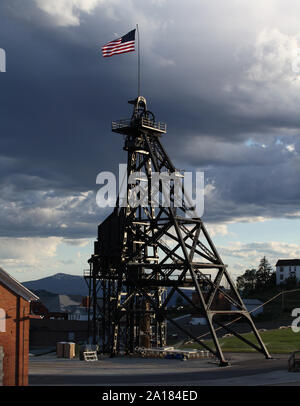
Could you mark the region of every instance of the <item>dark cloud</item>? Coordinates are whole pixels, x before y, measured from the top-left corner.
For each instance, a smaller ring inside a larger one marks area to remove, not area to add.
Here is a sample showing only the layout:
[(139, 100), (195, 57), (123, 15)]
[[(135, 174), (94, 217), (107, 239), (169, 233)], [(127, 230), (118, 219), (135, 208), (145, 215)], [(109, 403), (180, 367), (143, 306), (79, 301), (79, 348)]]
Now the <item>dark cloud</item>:
[[(205, 218), (209, 221), (224, 221), (243, 218), (265, 217), (288, 217), (295, 214), (299, 207), (299, 140), (300, 120), (298, 112), (299, 88), (286, 64), (285, 55), (270, 59), (270, 50), (282, 50), (285, 34), (269, 31), (257, 43), (256, 39), (263, 27), (259, 21), (255, 30), (250, 23), (255, 23), (255, 14), (244, 14), (249, 5), (236, 9), (231, 1), (226, 2), (233, 14), (221, 17), (226, 6), (215, 2), (204, 4), (190, 0), (195, 14), (191, 17), (181, 4), (170, 8), (169, 2), (130, 3), (124, 2), (101, 5), (90, 14), (78, 12), (80, 25), (57, 26), (54, 19), (36, 7), (36, 3), (13, 0), (0, 2), (0, 46), (7, 51), (7, 73), (0, 75), (0, 118), (1, 122), (0, 153), (0, 232), (2, 236), (65, 236), (69, 238), (93, 237), (96, 233), (96, 225), (109, 211), (97, 208), (95, 200), (96, 177), (99, 172), (111, 170), (117, 173), (117, 164), (126, 162), (126, 155), (122, 148), (123, 138), (109, 131), (112, 119), (127, 118), (131, 113), (127, 100), (136, 96), (136, 54), (121, 55), (105, 61), (100, 54), (100, 46), (113, 38), (113, 33), (123, 34), (133, 27), (136, 17), (143, 21), (142, 52), (142, 88), (151, 109), (159, 119), (168, 123), (168, 134), (162, 139), (177, 167), (195, 170), (204, 168), (207, 182), (216, 188), (206, 197)], [(270, 73), (278, 71), (276, 78)]]

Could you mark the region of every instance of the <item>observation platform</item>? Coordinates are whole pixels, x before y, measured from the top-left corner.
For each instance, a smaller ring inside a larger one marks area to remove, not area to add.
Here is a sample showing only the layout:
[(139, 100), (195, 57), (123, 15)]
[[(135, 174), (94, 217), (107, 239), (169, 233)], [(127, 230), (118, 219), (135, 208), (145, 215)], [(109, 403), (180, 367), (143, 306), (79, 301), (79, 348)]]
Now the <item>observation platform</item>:
[(139, 129), (137, 128), (146, 129), (160, 133), (166, 133), (167, 129), (165, 128), (167, 127), (165, 123), (160, 122), (156, 122), (147, 118), (141, 117), (143, 118), (135, 119), (126, 119), (115, 121), (112, 122), (112, 130), (113, 132), (125, 134), (130, 132), (134, 129)]

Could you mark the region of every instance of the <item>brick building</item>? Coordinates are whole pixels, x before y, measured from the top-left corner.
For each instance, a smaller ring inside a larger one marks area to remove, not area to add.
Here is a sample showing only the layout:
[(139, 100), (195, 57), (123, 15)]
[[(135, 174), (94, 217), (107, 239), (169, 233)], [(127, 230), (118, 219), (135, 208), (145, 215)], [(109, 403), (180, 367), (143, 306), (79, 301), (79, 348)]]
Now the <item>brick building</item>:
[(23, 386), (28, 384), (28, 369), (29, 347), (29, 329), (30, 307), (30, 302), (39, 299), (35, 295), (26, 288), (1, 268), (0, 269), (0, 348), (2, 347), (4, 355), (3, 360), (3, 369), (0, 373), (3, 372), (3, 386)]

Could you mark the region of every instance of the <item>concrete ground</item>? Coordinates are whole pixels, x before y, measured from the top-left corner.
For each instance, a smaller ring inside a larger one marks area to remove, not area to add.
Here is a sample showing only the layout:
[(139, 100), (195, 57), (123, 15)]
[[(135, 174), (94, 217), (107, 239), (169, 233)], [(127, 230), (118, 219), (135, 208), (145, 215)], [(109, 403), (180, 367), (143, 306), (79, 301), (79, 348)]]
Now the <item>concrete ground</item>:
[(29, 368), (29, 385), (37, 386), (41, 385), (66, 386), (91, 385), (102, 386), (175, 386), (247, 386), (276, 385), (300, 386), (300, 373), (292, 373), (287, 371), (287, 364), (288, 354), (273, 355), (273, 359), (267, 360), (260, 354), (232, 353), (226, 355), (232, 366), (221, 368), (213, 360), (195, 359), (184, 361), (179, 360), (131, 358), (123, 357), (110, 358), (104, 357), (97, 361), (89, 362), (72, 359), (72, 360), (56, 358), (56, 353), (30, 357)]

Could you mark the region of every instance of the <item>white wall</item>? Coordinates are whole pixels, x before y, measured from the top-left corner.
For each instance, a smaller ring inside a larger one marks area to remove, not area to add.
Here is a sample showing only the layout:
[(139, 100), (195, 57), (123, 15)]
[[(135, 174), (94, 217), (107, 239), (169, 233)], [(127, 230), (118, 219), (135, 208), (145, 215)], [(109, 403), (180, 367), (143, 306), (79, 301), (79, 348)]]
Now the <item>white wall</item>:
[[(277, 285), (283, 282), (288, 278), (292, 275), (291, 274), (290, 269), (293, 273), (294, 270), (296, 270), (295, 276), (296, 276), (298, 282), (300, 282), (300, 266), (285, 266), (281, 267), (277, 266), (276, 269), (276, 281)], [(280, 278), (280, 275), (283, 275), (283, 279)], [(283, 272), (279, 270), (282, 268), (283, 268)]]

